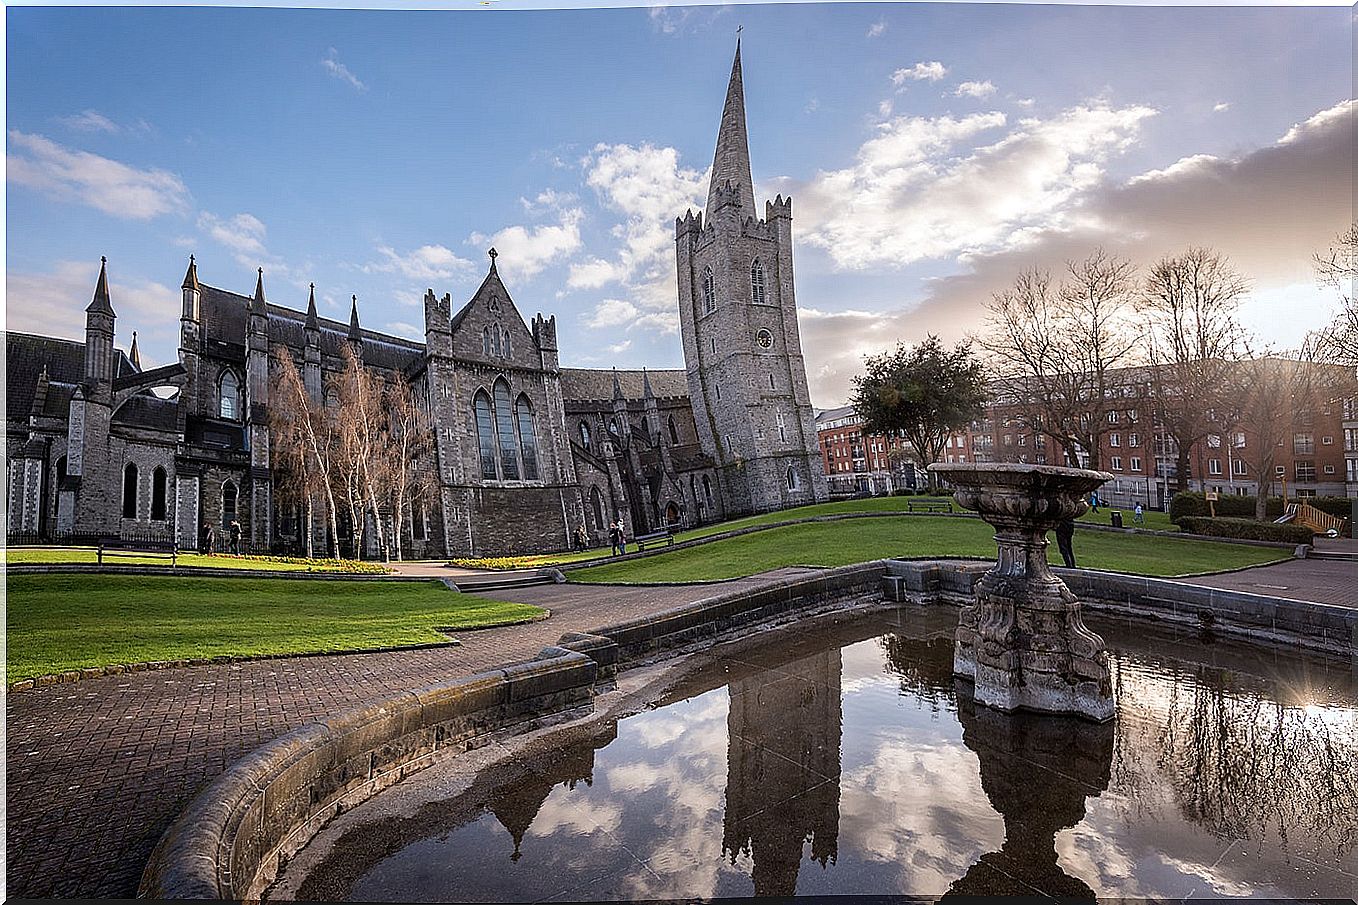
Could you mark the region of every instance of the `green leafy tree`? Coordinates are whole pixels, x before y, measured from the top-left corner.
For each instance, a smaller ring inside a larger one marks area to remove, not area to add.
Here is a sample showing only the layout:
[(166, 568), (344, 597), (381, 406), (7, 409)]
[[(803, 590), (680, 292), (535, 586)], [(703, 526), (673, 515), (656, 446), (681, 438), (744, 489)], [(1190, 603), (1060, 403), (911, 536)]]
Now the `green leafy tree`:
[[(912, 347), (899, 342), (895, 350), (865, 358), (865, 373), (855, 377), (851, 403), (863, 422), (865, 432), (902, 437), (908, 442), (920, 463), (926, 467), (940, 460), (948, 437), (980, 416), (986, 397), (984, 368), (973, 356), (969, 344), (960, 342), (950, 350), (945, 349), (938, 337), (930, 334), (925, 340)], [(930, 474), (930, 487), (936, 487), (936, 478)]]

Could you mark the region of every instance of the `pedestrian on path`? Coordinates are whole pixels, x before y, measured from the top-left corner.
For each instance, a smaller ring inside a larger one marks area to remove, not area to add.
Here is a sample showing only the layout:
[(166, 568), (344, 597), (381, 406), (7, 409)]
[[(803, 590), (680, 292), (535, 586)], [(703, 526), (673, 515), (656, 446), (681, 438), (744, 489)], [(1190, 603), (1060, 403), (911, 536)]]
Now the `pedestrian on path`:
[(579, 551), (583, 551), (588, 548), (589, 538), (587, 530), (583, 522), (578, 524), (574, 537), (574, 542), (575, 550)]
[(1089, 496), (1089, 503), (1094, 514), (1099, 513), (1099, 505), (1100, 501), (1097, 492), (1091, 492)]
[(1076, 568), (1076, 563), (1073, 548), (1073, 537), (1075, 529), (1074, 519), (1067, 518), (1057, 524), (1055, 532), (1059, 548), (1066, 568)]
[(240, 523), (236, 520), (231, 520), (229, 527), (230, 548), (232, 555), (240, 556), (242, 531)]
[(210, 554), (212, 550), (213, 533), (209, 522), (204, 521), (201, 526), (199, 532), (199, 552), (204, 555)]
[(612, 555), (623, 555), (626, 551), (622, 519), (619, 517), (616, 522), (611, 524), (609, 530), (609, 535), (612, 548)]
[(1141, 503), (1137, 502), (1134, 509), (1134, 523), (1140, 525), (1145, 524), (1144, 510)]

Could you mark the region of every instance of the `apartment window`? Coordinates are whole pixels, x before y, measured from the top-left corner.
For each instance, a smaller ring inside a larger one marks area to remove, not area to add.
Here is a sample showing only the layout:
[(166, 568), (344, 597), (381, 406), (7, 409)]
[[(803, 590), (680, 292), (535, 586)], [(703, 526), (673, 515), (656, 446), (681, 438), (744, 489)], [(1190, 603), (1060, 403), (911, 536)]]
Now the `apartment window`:
[(1135, 433), (1128, 434), (1128, 441), (1127, 445), (1131, 448), (1139, 448), (1139, 434)]
[(1293, 439), (1293, 448), (1294, 454), (1313, 454), (1315, 449), (1314, 434), (1307, 432), (1295, 433)]
[(1238, 449), (1244, 449), (1246, 442), (1246, 435), (1242, 432), (1236, 432), (1233, 446)]
[(1286, 476), (1286, 467), (1283, 465), (1277, 465), (1275, 468), (1275, 475), (1280, 478)]
[(1312, 482), (1316, 480), (1315, 462), (1309, 461), (1299, 461), (1295, 463), (1295, 479), (1299, 482)]
[(1243, 460), (1235, 459), (1232, 464), (1233, 475), (1242, 476), (1247, 474), (1246, 464)]
[(1336, 473), (1335, 465), (1328, 463), (1324, 465), (1324, 473), (1327, 475), (1332, 475)]
[(1117, 411), (1109, 411), (1107, 414), (1107, 420), (1109, 424), (1117, 424), (1119, 421), (1119, 415)]
[(1209, 475), (1218, 476), (1222, 474), (1221, 459), (1214, 458), (1209, 460)]
[(1129, 464), (1131, 472), (1140, 472), (1142, 469), (1141, 458), (1133, 455), (1129, 460)]
[(1334, 441), (1333, 436), (1324, 436), (1322, 439), (1322, 445), (1328, 446), (1333, 445)]
[(1122, 462), (1122, 458), (1119, 456), (1112, 456), (1110, 461), (1112, 470), (1115, 471), (1123, 471)]
[(1358, 482), (1358, 459), (1346, 459), (1346, 481), (1351, 482)]
[(1347, 452), (1358, 452), (1358, 429), (1352, 428), (1346, 428), (1344, 431), (1344, 450)]
[(1121, 438), (1119, 433), (1111, 433), (1109, 436), (1110, 447), (1117, 448), (1121, 446)]

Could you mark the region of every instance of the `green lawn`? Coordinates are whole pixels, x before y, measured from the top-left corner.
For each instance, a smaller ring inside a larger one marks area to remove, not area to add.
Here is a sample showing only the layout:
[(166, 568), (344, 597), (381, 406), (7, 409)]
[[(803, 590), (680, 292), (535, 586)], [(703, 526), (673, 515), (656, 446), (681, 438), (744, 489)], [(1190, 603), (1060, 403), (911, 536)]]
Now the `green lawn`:
[(7, 681), (95, 666), (230, 655), (249, 656), (341, 651), (447, 641), (438, 628), (469, 629), (542, 617), (547, 611), (531, 605), (496, 602), (451, 592), (441, 582), (376, 582), (81, 574), (9, 575), (7, 585)]
[[(790, 565), (840, 566), (879, 558), (968, 556), (994, 558), (993, 530), (978, 519), (903, 516), (897, 519), (850, 520), (826, 523), (809, 523), (767, 530), (644, 558), (594, 566), (567, 573), (572, 581), (603, 583), (702, 581), (735, 578)], [(1076, 558), (1081, 566), (1145, 575), (1169, 576), (1254, 565), (1286, 558), (1286, 550), (1216, 542), (1139, 535), (1081, 531), (1075, 537)], [(1060, 562), (1054, 539), (1049, 551), (1052, 562)]]
[[(675, 534), (676, 542), (700, 539), (729, 531), (827, 515), (867, 512), (906, 512), (909, 502), (952, 502), (951, 496), (886, 496), (861, 499), (843, 500), (799, 507), (707, 525)], [(608, 555), (610, 551), (607, 546), (590, 550), (515, 558), (520, 567), (528, 568), (576, 562)], [(1145, 510), (1145, 525), (1133, 526), (1131, 509), (1123, 510), (1125, 527), (1143, 527), (1147, 529), (1169, 531), (1179, 530), (1169, 521), (1167, 513)], [(1087, 512), (1080, 520), (1105, 525), (1111, 524), (1111, 510), (1102, 507), (1099, 513)], [(957, 504), (953, 503), (955, 512), (965, 512)], [(629, 542), (629, 551), (635, 548)]]
[[(380, 573), (386, 570), (379, 564), (337, 560), (233, 556), (226, 554), (205, 555), (182, 551), (177, 558), (176, 566), (190, 568), (223, 568), (264, 571), (331, 572), (365, 572)], [(7, 564), (41, 564), (96, 563), (98, 559), (96, 549), (88, 547), (27, 547), (6, 549), (5, 554)], [(169, 556), (137, 555), (133, 552), (124, 553), (116, 552), (105, 552), (104, 565), (170, 565)]]

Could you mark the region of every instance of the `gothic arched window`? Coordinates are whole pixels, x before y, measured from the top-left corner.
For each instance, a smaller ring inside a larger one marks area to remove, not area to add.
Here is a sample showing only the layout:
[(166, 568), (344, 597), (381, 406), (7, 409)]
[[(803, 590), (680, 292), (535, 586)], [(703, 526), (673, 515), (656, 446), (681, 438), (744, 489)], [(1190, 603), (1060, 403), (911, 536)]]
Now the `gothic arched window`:
[(237, 512), (237, 487), (232, 481), (226, 481), (222, 487), (222, 528), (229, 528), (231, 522), (236, 520)]
[(538, 480), (537, 448), (531, 403), (526, 395), (521, 395), (515, 404), (515, 413), (519, 434), (520, 450), (523, 468), (523, 476), (525, 480)]
[(795, 490), (797, 487), (797, 482), (795, 470), (791, 467), (787, 468), (785, 476), (788, 490)]
[(491, 353), (490, 327), (484, 327), (482, 333), (482, 352), (484, 356), (489, 357)]
[(711, 506), (713, 502), (712, 490), (710, 480), (708, 475), (704, 474), (702, 477), (702, 483), (704, 496), (708, 505)]
[(715, 310), (715, 281), (713, 272), (710, 266), (703, 269), (702, 280), (703, 312), (705, 314), (710, 313)]
[(752, 304), (766, 304), (766, 291), (764, 270), (760, 261), (757, 257), (751, 264), (751, 296)]
[(675, 420), (672, 414), (668, 419), (668, 426), (670, 438), (672, 445), (678, 445), (680, 441)]
[(597, 486), (591, 488), (591, 507), (594, 520), (594, 525), (597, 530), (602, 530), (604, 523), (602, 496)]
[(490, 400), (484, 390), (479, 390), (474, 397), (474, 418), (478, 443), (481, 474), (482, 478), (493, 480), (497, 478), (494, 430), (493, 418)]
[(138, 470), (135, 463), (128, 462), (125, 467), (124, 472), (122, 498), (122, 517), (132, 519), (137, 517)]
[(500, 453), (501, 472), (504, 480), (516, 480), (520, 478), (515, 437), (513, 408), (507, 382), (501, 378), (495, 383), (494, 392), (495, 423)]
[(591, 450), (591, 433), (587, 422), (582, 420), (578, 426), (581, 445), (587, 450)]
[(224, 370), (221, 377), (219, 391), (219, 416), (224, 419), (235, 420), (240, 419), (240, 382), (232, 370)]
[(512, 356), (511, 347), (511, 338), (509, 330), (504, 330), (502, 337), (502, 355), (507, 358)]
[(151, 513), (150, 518), (154, 521), (162, 521), (166, 520), (167, 475), (164, 468), (159, 466), (154, 469), (152, 481)]

